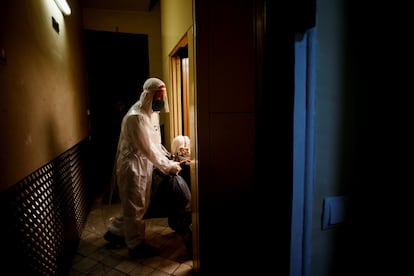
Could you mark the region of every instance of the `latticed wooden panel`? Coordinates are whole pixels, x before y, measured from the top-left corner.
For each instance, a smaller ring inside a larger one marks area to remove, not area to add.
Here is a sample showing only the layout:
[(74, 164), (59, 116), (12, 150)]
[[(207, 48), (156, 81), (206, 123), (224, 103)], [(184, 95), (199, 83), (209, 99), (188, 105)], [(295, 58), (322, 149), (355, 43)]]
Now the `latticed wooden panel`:
[(66, 152), (51, 162), (34, 172), (2, 194), (1, 197), (5, 221), (3, 221), (2, 236), (8, 238), (5, 249), (8, 254), (5, 265), (13, 264), (12, 271), (18, 271), (33, 275), (62, 275), (68, 268), (80, 237), (89, 209), (90, 204), (85, 186), (87, 181), (86, 173), (87, 167), (85, 146), (80, 144)]
[(13, 205), (15, 222), (16, 234), (21, 243), (19, 247), (21, 248), (26, 260), (32, 271), (41, 274), (55, 275), (58, 270), (58, 257), (63, 248), (64, 241), (63, 232), (63, 212), (57, 201), (57, 192), (54, 187), (53, 182), (53, 165), (49, 164), (31, 175), (26, 179), (14, 186), (16, 197)]

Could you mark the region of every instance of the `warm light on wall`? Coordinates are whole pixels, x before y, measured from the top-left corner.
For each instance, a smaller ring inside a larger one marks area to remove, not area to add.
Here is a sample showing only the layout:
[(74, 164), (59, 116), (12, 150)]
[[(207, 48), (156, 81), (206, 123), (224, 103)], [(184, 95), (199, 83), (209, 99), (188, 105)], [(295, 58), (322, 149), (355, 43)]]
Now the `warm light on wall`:
[(66, 0), (54, 0), (56, 4), (61, 11), (64, 15), (70, 15), (71, 13), (71, 9), (69, 5)]

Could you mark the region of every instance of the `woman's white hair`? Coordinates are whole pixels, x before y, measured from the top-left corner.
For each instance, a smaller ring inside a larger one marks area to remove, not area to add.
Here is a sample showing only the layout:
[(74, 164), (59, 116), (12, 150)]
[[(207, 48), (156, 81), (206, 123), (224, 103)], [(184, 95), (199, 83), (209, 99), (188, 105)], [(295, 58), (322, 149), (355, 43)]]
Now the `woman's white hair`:
[(171, 149), (172, 154), (176, 154), (180, 152), (180, 149), (186, 149), (188, 153), (189, 156), (190, 152), (190, 138), (187, 136), (179, 135), (175, 137), (172, 142)]

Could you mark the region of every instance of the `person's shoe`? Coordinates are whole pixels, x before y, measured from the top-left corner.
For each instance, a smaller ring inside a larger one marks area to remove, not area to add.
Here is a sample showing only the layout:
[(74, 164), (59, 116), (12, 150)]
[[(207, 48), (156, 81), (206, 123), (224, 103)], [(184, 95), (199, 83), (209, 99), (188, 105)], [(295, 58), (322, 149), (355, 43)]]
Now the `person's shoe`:
[(120, 248), (126, 246), (125, 242), (124, 237), (118, 236), (114, 234), (113, 234), (109, 231), (107, 231), (104, 236), (104, 239), (109, 242), (108, 246), (106, 247), (113, 248)]
[(159, 254), (159, 249), (155, 247), (144, 242), (142, 242), (133, 248), (129, 248), (128, 251), (129, 256), (135, 258), (147, 258), (155, 256)]

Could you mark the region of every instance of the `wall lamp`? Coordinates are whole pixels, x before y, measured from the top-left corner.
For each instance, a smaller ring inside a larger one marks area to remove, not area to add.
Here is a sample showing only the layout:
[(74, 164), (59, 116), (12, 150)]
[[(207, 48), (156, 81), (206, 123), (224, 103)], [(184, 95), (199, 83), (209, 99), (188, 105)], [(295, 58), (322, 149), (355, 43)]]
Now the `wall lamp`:
[(64, 15), (70, 15), (71, 13), (71, 9), (69, 5), (66, 0), (54, 0), (56, 4), (61, 11)]

